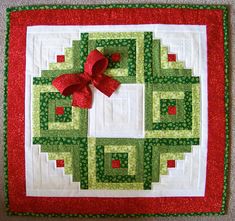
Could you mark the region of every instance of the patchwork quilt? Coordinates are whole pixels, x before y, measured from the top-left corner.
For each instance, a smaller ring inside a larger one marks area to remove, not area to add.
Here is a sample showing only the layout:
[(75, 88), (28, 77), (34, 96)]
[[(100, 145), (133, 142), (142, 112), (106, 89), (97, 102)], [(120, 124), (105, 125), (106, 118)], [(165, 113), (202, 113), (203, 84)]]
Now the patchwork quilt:
[(150, 5), (98, 5), (94, 6), (29, 6), (7, 9), (7, 29), (5, 59), (5, 99), (4, 103), (5, 177), (6, 206), (9, 215), (79, 216), (83, 217), (126, 216), (210, 215), (225, 214), (228, 165), (229, 136), (228, 43), (227, 10), (226, 6)]

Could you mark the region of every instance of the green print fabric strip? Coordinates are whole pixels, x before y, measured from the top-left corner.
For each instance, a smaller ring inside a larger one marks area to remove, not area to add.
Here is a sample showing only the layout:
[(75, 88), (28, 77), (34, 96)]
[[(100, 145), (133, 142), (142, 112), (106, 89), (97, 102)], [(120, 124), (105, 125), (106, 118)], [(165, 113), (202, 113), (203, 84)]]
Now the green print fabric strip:
[[(80, 182), (80, 188), (95, 190), (103, 189), (118, 190), (150, 190), (153, 182), (160, 182), (160, 176), (168, 173), (167, 160), (184, 160), (184, 153), (191, 152), (192, 146), (200, 143), (200, 78), (192, 76), (192, 70), (184, 68), (184, 61), (171, 61), (168, 57), (168, 50), (159, 39), (153, 39), (152, 32), (106, 32), (100, 33), (94, 32), (92, 33), (81, 33), (81, 40), (74, 40), (71, 48), (65, 48), (65, 62), (49, 63), (49, 70), (43, 70), (40, 77), (33, 77), (33, 144), (41, 144), (41, 151), (47, 153), (50, 160), (63, 160), (65, 174), (71, 174), (73, 182)], [(100, 50), (109, 60), (109, 65), (106, 74), (114, 77), (123, 84), (145, 84), (145, 133), (144, 138), (137, 139), (119, 138), (103, 138), (87, 137), (88, 129), (88, 110), (71, 107), (71, 97), (63, 97), (51, 84), (52, 80), (61, 74), (83, 72), (84, 63), (89, 52), (95, 49)], [(110, 56), (114, 53), (120, 53), (121, 60), (113, 62)], [(56, 112), (56, 107), (63, 108), (61, 113)]]

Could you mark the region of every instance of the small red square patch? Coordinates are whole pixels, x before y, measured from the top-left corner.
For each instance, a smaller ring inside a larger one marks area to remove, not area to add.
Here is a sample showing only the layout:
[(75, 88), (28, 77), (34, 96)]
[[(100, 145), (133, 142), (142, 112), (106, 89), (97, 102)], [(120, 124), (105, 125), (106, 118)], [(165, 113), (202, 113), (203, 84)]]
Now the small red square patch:
[(64, 113), (64, 107), (56, 107), (55, 110), (56, 115), (63, 115)]
[(112, 168), (120, 168), (120, 160), (112, 160)]
[(64, 167), (64, 160), (56, 160), (56, 167)]
[(167, 167), (170, 168), (175, 168), (176, 165), (175, 160), (167, 160)]
[(176, 60), (176, 54), (168, 54), (168, 62), (175, 62)]
[(57, 55), (57, 62), (61, 63), (64, 62), (65, 62), (65, 56), (63, 55)]
[(176, 106), (169, 106), (168, 109), (168, 114), (171, 115), (176, 115), (177, 109), (176, 111)]
[(120, 53), (113, 53), (111, 56), (112, 61), (115, 62), (119, 62), (121, 60), (121, 56)]

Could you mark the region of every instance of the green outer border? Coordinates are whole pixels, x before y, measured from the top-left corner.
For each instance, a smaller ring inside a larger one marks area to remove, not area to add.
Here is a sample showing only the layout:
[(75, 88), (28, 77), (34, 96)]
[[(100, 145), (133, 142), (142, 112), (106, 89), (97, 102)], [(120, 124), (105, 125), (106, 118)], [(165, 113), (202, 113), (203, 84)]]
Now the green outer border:
[(5, 45), (5, 49), (4, 54), (5, 52), (4, 65), (4, 92), (3, 111), (3, 128), (4, 156), (4, 187), (5, 205), (6, 209), (8, 214), (9, 214), (9, 208), (8, 189), (8, 162), (7, 143), (7, 116), (8, 118), (7, 109), (7, 96), (8, 76), (8, 63), (9, 57), (8, 53), (9, 47), (9, 39), (10, 19), (10, 12), (6, 11), (6, 28)]
[[(17, 7), (7, 8), (6, 13), (6, 27), (5, 48), (4, 81), (4, 105), (3, 103), (4, 113), (3, 119), (4, 127), (3, 125), (4, 133), (4, 175), (5, 183), (4, 181), (5, 204), (7, 215), (17, 215), (45, 217), (91, 217), (95, 218), (108, 217), (159, 217), (174, 216), (172, 217), (181, 216), (199, 216), (203, 215), (207, 216), (216, 215), (223, 215), (226, 213), (227, 195), (228, 182), (230, 138), (229, 109), (230, 104), (229, 99), (230, 95), (229, 88), (229, 41), (228, 37), (229, 33), (228, 14), (228, 5), (195, 5), (185, 4), (181, 5), (171, 4), (110, 4), (108, 5), (41, 5), (23, 6)], [(9, 45), (10, 14), (10, 12), (26, 10), (54, 9), (106, 9), (109, 8), (167, 8), (190, 9), (200, 9), (223, 10), (223, 26), (224, 36), (225, 68), (225, 96), (226, 134), (226, 140), (224, 162), (224, 185), (222, 201), (222, 205), (221, 212), (196, 213), (168, 214), (99, 214), (95, 215), (91, 214), (55, 214), (33, 213), (25, 212), (27, 213), (19, 213), (10, 211), (9, 207), (8, 190), (8, 169), (7, 140), (7, 105), (8, 65), (9, 57), (8, 53)]]

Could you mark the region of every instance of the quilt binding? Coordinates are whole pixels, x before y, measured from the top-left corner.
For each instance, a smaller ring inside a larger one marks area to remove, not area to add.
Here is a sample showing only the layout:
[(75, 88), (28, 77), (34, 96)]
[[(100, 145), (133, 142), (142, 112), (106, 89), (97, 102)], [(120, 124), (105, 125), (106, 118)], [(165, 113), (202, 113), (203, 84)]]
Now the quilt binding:
[[(225, 215), (227, 210), (227, 197), (229, 173), (229, 164), (230, 142), (230, 129), (229, 110), (230, 104), (229, 99), (230, 95), (229, 84), (229, 38), (228, 5), (198, 5), (182, 4), (178, 5), (174, 4), (110, 4), (104, 5), (39, 5), (23, 6), (8, 8), (6, 10), (6, 27), (4, 59), (4, 91), (3, 114), (4, 156), (4, 186), (5, 206), (7, 215), (31, 216), (44, 217), (73, 217), (92, 218), (115, 217), (165, 217), (170, 216), (174, 217), (181, 216), (204, 216), (221, 215)], [(224, 42), (225, 83), (225, 128), (226, 142), (225, 146), (224, 165), (224, 178), (222, 202), (221, 212), (205, 212), (183, 213), (176, 213), (154, 214), (66, 214), (60, 213), (61, 214), (50, 213), (52, 214), (25, 212), (21, 212), (21, 213), (10, 211), (9, 205), (8, 192), (8, 164), (7, 141), (7, 97), (8, 75), (8, 68), (9, 56), (8, 52), (9, 46), (10, 12), (27, 10), (58, 9), (107, 9), (109, 8), (164, 8), (187, 9), (200, 9), (223, 10), (223, 20)]]

